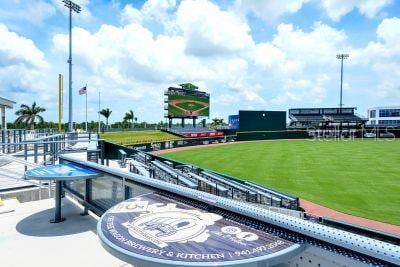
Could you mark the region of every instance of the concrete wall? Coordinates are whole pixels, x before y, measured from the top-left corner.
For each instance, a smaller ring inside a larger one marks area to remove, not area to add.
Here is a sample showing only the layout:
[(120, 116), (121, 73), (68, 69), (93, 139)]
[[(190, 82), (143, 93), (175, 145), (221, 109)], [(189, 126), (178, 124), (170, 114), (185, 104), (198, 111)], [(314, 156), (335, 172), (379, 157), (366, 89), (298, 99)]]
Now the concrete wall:
[(29, 188), (10, 191), (0, 193), (0, 198), (4, 199), (17, 198), (19, 202), (23, 203), (24, 202), (34, 201), (42, 199), (48, 199), (46, 198), (54, 197), (54, 191), (55, 190), (51, 189), (50, 197), (49, 197), (49, 193), (48, 188), (42, 188), (40, 193), (40, 191), (39, 187), (32, 187), (34, 188)]

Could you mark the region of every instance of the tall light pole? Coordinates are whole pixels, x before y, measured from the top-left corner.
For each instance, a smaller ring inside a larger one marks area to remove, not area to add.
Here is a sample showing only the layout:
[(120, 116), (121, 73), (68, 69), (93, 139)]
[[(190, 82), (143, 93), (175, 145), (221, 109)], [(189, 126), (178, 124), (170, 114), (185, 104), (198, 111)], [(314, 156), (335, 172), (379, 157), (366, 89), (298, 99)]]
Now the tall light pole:
[(343, 85), (343, 60), (348, 58), (349, 56), (349, 54), (337, 54), (336, 57), (341, 60), (341, 75), (340, 92), (340, 103), (339, 105), (341, 109), (343, 106), (342, 98), (343, 94), (342, 95)]
[(67, 62), (69, 63), (69, 112), (68, 127), (68, 131), (71, 132), (73, 131), (73, 126), (72, 105), (72, 11), (77, 12), (75, 13), (80, 13), (81, 9), (81, 7), (75, 3), (69, 0), (63, 0), (61, 1), (65, 4), (63, 5), (69, 9), (69, 58)]

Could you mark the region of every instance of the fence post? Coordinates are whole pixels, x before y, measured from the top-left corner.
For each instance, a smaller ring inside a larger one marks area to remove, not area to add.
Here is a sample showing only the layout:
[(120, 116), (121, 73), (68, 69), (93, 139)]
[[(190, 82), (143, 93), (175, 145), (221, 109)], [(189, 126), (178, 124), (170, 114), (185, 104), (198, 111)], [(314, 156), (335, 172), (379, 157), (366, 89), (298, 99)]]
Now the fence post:
[(46, 160), (47, 148), (48, 144), (47, 142), (43, 142), (43, 162), (45, 166), (46, 164)]
[(7, 153), (10, 153), (11, 151), (10, 147), (9, 146), (10, 140), (11, 142), (10, 137), (10, 131), (8, 130), (6, 130), (7, 135), (6, 136), (7, 147), (6, 148)]
[[(19, 130), (19, 143), (22, 143), (22, 130)], [(19, 151), (22, 150), (22, 146), (20, 144), (19, 147)]]
[(101, 158), (101, 165), (104, 165), (104, 161), (105, 153), (104, 149), (105, 147), (104, 142), (102, 139), (100, 143), (101, 149), (100, 147), (101, 151), (100, 150)]
[(130, 187), (125, 185), (124, 188), (125, 189), (124, 192), (125, 190), (124, 194), (125, 200), (129, 199), (131, 194), (131, 189)]
[[(27, 153), (28, 147), (27, 149), (27, 145), (25, 142), (24, 147), (24, 158), (26, 162), (27, 160)], [(27, 165), (25, 165), (25, 171), (27, 171)]]
[(37, 156), (38, 158), (38, 153), (37, 148), (38, 150), (37, 144), (35, 141), (34, 146), (34, 163), (36, 163), (37, 165), (38, 160)]
[[(1, 140), (2, 144), (3, 144), (4, 144), (4, 131), (3, 129), (1, 132)], [(2, 145), (2, 153), (4, 153), (4, 146), (5, 145)]]
[[(88, 203), (92, 202), (91, 201), (91, 191), (92, 183), (91, 179), (86, 179), (85, 182), (85, 190), (84, 201)], [(89, 211), (88, 207), (85, 202), (84, 205), (84, 209), (81, 215), (84, 216), (88, 215), (88, 211)]]
[(53, 143), (51, 143), (50, 150), (52, 162), (53, 166), (54, 165), (56, 160), (57, 154), (57, 147), (56, 147), (58, 143), (56, 142), (58, 142), (57, 137), (53, 139)]
[(13, 139), (14, 147), (13, 145), (14, 149), (14, 154), (17, 150), (17, 147), (16, 142), (17, 144), (16, 137), (16, 130), (13, 130)]

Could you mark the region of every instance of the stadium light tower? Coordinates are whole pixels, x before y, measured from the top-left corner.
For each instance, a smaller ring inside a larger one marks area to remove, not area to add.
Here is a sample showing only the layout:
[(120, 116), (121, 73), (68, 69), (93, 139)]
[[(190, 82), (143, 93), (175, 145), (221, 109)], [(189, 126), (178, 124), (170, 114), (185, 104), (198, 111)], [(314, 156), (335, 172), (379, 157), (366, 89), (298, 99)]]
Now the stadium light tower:
[(343, 82), (343, 62), (345, 58), (346, 60), (349, 56), (349, 54), (337, 54), (336, 57), (341, 60), (341, 75), (340, 92), (340, 103), (339, 105), (341, 109), (343, 106), (342, 98), (343, 94), (342, 95), (343, 86), (342, 88)]
[(69, 9), (69, 58), (67, 62), (69, 63), (69, 114), (68, 127), (68, 131), (71, 132), (73, 131), (73, 126), (72, 105), (72, 11), (79, 13), (81, 12), (81, 7), (75, 3), (69, 0), (63, 0), (61, 1), (65, 4), (63, 5)]

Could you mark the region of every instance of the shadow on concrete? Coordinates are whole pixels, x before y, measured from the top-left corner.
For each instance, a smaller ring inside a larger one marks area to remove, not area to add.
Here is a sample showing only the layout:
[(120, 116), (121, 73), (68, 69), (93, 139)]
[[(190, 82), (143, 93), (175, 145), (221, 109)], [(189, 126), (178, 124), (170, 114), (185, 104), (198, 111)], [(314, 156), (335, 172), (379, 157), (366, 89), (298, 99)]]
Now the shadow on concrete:
[(66, 218), (65, 222), (57, 223), (52, 223), (48, 222), (54, 217), (54, 209), (48, 209), (31, 215), (23, 219), (16, 225), (16, 229), (19, 233), (30, 236), (42, 237), (59, 236), (71, 235), (88, 231), (96, 232), (96, 228), (97, 220), (90, 216), (82, 216), (79, 214), (83, 211), (70, 202), (62, 206), (62, 217)]

